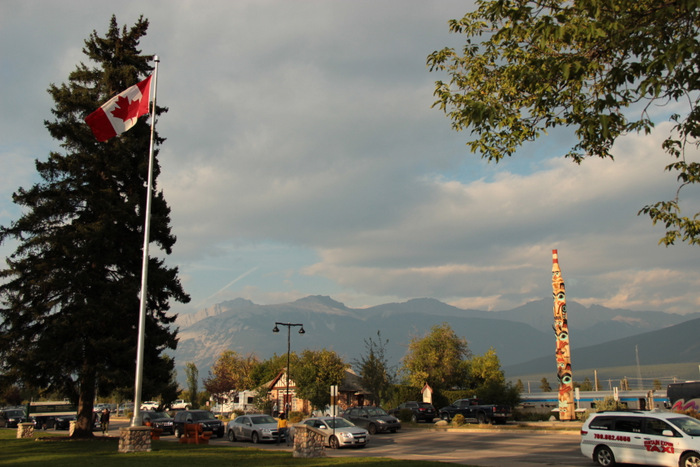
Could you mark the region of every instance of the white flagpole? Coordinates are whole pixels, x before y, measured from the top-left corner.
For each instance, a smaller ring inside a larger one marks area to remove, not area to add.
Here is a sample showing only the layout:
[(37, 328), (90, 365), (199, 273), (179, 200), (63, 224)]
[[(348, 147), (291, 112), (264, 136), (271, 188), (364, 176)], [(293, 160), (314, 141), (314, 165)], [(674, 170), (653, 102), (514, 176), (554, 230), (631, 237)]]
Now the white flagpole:
[(150, 234), (151, 206), (153, 180), (154, 150), (154, 132), (156, 116), (157, 76), (158, 71), (159, 57), (155, 54), (154, 59), (155, 65), (153, 77), (153, 95), (151, 111), (151, 123), (147, 191), (144, 228), (144, 238), (143, 251), (142, 274), (140, 298), (139, 321), (135, 385), (134, 408), (133, 417), (131, 421), (131, 426), (142, 426), (143, 424), (140, 406), (141, 406), (142, 381), (143, 377), (143, 365), (145, 338), (145, 325), (147, 298), (147, 287), (149, 252)]

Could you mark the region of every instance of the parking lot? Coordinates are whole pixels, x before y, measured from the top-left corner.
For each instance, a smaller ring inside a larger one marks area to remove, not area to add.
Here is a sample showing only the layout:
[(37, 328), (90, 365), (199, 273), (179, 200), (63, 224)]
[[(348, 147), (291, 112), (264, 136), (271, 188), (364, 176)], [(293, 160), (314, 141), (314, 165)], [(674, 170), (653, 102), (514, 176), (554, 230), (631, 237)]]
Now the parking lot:
[[(508, 466), (535, 467), (547, 465), (555, 465), (561, 467), (581, 467), (593, 465), (591, 461), (582, 456), (579, 449), (580, 436), (576, 428), (565, 431), (541, 430), (506, 430), (474, 429), (441, 431), (422, 428), (406, 428), (396, 433), (376, 434), (365, 448), (353, 449), (325, 450), (328, 457), (387, 457), (397, 459), (426, 460), (491, 467), (504, 467)], [(211, 438), (210, 445), (252, 447), (267, 450), (286, 450), (291, 453), (292, 447), (285, 444), (265, 443), (254, 444), (247, 442), (232, 443), (225, 438)], [(125, 419), (114, 419), (110, 428), (110, 436), (118, 436), (119, 428), (128, 426), (129, 421)], [(177, 442), (176, 437), (168, 435), (160, 439), (166, 442)], [(95, 432), (96, 436), (102, 436), (101, 432)]]
[[(578, 431), (519, 431), (483, 430), (437, 431), (422, 429), (404, 429), (396, 433), (377, 434), (373, 436), (369, 444), (364, 448), (331, 450), (326, 448), (326, 455), (330, 457), (388, 457), (397, 459), (428, 460), (490, 467), (555, 465), (562, 467), (576, 467), (591, 466), (592, 462), (582, 456), (579, 449), (580, 436)], [(292, 447), (285, 444), (264, 443), (254, 444), (246, 442), (231, 443), (225, 438), (213, 438), (209, 443), (213, 445), (232, 445), (270, 450), (287, 450), (291, 452)], [(164, 435), (163, 440), (175, 442), (176, 438)]]

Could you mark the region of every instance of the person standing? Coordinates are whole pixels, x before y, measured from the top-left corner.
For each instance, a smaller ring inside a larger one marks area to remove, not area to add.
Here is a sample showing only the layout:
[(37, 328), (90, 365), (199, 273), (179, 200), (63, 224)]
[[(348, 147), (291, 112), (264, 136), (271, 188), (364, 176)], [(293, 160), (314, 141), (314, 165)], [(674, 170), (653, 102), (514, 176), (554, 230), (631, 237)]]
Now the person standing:
[(278, 421), (277, 434), (277, 444), (280, 445), (281, 437), (284, 436), (288, 446), (289, 445), (289, 441), (287, 437), (287, 429), (288, 425), (286, 417), (286, 413), (282, 412), (279, 417)]
[(110, 412), (108, 408), (104, 408), (101, 415), (100, 420), (103, 435), (107, 435), (109, 434), (109, 430)]

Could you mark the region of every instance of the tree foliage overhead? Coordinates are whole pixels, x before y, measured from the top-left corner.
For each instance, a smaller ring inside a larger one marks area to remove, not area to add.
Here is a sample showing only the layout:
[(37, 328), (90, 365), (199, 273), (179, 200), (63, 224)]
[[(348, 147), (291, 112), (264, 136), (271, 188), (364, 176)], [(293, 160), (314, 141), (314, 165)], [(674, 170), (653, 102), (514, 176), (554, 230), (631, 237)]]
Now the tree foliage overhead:
[(700, 0), (482, 0), (477, 2), (477, 10), (449, 23), (450, 31), (466, 36), (466, 44), (460, 52), (447, 48), (432, 53), (428, 58), (429, 70), (447, 72), (449, 81), (436, 81), (435, 105), (446, 113), (456, 130), (471, 129), (472, 138), (468, 143), (469, 149), (494, 162), (511, 155), (525, 142), (532, 141), (556, 127), (573, 127), (578, 141), (566, 155), (578, 163), (589, 157), (613, 158), (612, 147), (617, 138), (632, 132), (651, 132), (656, 105), (685, 109), (669, 116), (675, 125), (660, 148), (674, 159), (665, 169), (677, 174), (678, 190), (674, 199), (645, 206), (640, 212), (666, 227), (666, 236), (659, 241), (668, 245), (680, 240), (693, 244), (700, 243), (700, 220), (697, 215), (683, 217), (680, 207), (680, 191), (684, 186), (700, 182), (700, 163), (692, 160), (689, 148), (697, 148), (700, 134), (700, 78), (698, 29), (700, 25)]
[[(53, 119), (44, 124), (61, 149), (50, 153), (48, 159), (35, 161), (40, 181), (29, 188), (18, 188), (12, 200), (22, 208), (22, 215), (9, 226), (0, 227), (0, 242), (14, 240), (19, 244), (0, 274), (0, 372), (25, 384), (67, 396), (79, 404), (77, 436), (91, 436), (92, 408), (96, 395), (107, 395), (126, 385), (134, 386), (142, 254), (150, 130), (145, 117), (126, 133), (105, 143), (98, 143), (82, 119), (114, 95), (142, 80), (152, 72), (151, 56), (142, 54), (138, 47), (148, 28), (148, 21), (141, 17), (131, 28), (120, 28), (113, 16), (105, 37), (93, 31), (82, 50), (94, 67), (81, 63), (69, 74), (67, 83), (48, 87), (54, 102)], [(149, 261), (143, 395), (149, 399), (171, 388), (174, 363), (162, 351), (176, 348), (178, 332), (170, 327), (176, 317), (168, 314), (171, 299), (185, 304), (190, 299), (181, 286), (177, 268), (167, 268), (163, 259), (151, 257)], [(162, 194), (153, 187), (151, 241), (169, 255), (176, 240), (170, 231), (170, 210)], [(156, 161), (154, 180), (160, 171)], [(158, 146), (165, 140), (155, 136)]]

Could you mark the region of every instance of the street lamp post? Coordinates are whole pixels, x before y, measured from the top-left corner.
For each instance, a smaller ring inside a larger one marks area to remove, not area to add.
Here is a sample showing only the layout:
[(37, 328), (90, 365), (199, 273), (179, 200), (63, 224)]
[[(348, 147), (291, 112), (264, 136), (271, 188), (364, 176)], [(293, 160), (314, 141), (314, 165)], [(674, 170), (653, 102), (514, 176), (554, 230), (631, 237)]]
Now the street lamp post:
[[(287, 347), (287, 357), (286, 380), (286, 397), (289, 398), (289, 409), (291, 409), (291, 398), (289, 390), (290, 370), (290, 337), (291, 327), (300, 327), (299, 334), (304, 334), (305, 332), (303, 324), (299, 323), (289, 323), (275, 322), (275, 326), (273, 329), (274, 334), (279, 332), (278, 326), (286, 326), (288, 330)], [(284, 411), (287, 418), (289, 415), (289, 410), (287, 410), (286, 404), (283, 397)]]

